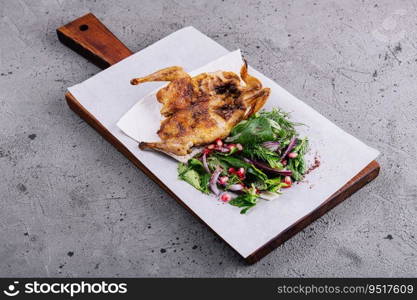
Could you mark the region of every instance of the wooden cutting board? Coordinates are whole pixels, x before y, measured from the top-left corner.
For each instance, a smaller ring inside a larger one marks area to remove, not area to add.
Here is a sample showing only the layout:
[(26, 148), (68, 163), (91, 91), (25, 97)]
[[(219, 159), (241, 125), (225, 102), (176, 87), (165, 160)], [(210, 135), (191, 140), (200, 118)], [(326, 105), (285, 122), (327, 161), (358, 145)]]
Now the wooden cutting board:
[[(57, 29), (58, 38), (63, 43), (101, 68), (104, 69), (116, 63), (133, 54), (128, 48), (97, 19), (93, 14), (89, 13)], [(372, 162), (316, 209), (309, 214), (299, 220), (244, 259), (249, 263), (255, 263), (277, 247), (320, 217), (378, 176), (380, 167), (376, 160)], [(162, 182), (148, 169), (115, 137), (88, 111), (82, 106), (72, 94), (68, 92), (65, 97), (70, 108), (82, 118), (118, 150), (122, 153), (148, 176), (158, 184), (169, 194), (189, 211), (203, 222), (199, 217), (195, 214)]]

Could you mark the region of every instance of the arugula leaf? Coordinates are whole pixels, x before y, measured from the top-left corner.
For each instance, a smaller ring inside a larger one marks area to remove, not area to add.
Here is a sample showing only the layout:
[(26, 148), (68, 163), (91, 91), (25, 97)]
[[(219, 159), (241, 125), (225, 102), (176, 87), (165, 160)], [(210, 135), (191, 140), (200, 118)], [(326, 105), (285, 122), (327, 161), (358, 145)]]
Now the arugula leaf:
[(284, 185), (281, 181), (281, 177), (276, 177), (278, 178), (274, 178), (266, 180), (265, 183), (267, 186), (265, 190), (276, 193), (280, 193), (279, 192), (281, 188)]
[(202, 164), (199, 160), (193, 158), (188, 161), (188, 164), (180, 163), (178, 166), (178, 174), (180, 179), (188, 183), (197, 189), (204, 193), (209, 194), (209, 185), (210, 175), (205, 170)]
[(188, 183), (194, 187), (199, 190), (201, 190), (200, 177), (197, 171), (191, 169), (189, 170), (180, 175), (180, 178)]
[(184, 173), (189, 170), (188, 166), (184, 163), (179, 163), (177, 170), (178, 171), (178, 175), (180, 176)]
[(200, 183), (201, 189), (199, 190), (206, 194), (210, 194), (209, 183), (211, 176), (210, 174), (206, 173), (202, 175), (200, 175)]
[(255, 186), (251, 186), (253, 187), (246, 193), (242, 194), (235, 198), (230, 201), (229, 204), (242, 208), (243, 208), (240, 213), (244, 214), (251, 208), (256, 205), (257, 200), (259, 196), (256, 192), (256, 190)]

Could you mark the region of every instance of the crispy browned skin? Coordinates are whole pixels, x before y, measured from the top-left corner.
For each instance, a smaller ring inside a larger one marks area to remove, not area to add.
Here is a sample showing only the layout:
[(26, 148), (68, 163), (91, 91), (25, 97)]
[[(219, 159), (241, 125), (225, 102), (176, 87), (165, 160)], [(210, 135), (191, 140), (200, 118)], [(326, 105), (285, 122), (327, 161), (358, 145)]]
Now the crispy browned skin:
[(144, 77), (131, 80), (131, 84), (136, 85), (144, 82), (157, 81), (171, 81), (168, 85), (157, 92), (157, 100), (163, 104), (161, 114), (165, 117), (158, 132), (161, 142), (142, 142), (138, 145), (142, 150), (149, 148), (170, 153), (181, 156), (188, 154), (193, 146), (198, 146), (210, 143), (217, 139), (227, 137), (234, 126), (242, 120), (247, 118), (262, 108), (270, 93), (270, 88), (263, 88), (259, 80), (247, 74), (247, 66), (246, 61), (241, 70), (240, 77), (232, 72), (220, 71), (213, 73), (203, 73), (191, 78), (181, 67), (175, 66), (163, 69)]

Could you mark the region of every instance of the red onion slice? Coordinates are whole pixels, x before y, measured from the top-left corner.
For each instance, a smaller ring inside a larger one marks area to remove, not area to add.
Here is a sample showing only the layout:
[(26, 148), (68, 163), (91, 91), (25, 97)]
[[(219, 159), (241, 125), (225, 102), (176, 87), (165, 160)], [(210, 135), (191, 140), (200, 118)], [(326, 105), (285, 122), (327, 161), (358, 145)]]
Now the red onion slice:
[(286, 150), (282, 156), (281, 155), (281, 160), (283, 160), (290, 152), (296, 145), (297, 143), (297, 139), (294, 135), (291, 139), (289, 144)]
[(215, 149), (218, 151), (224, 153), (230, 152), (230, 149), (226, 147), (219, 147)]
[(262, 143), (262, 146), (266, 148), (271, 151), (275, 151), (274, 152), (278, 150), (280, 145), (280, 143), (279, 142), (269, 141), (267, 142)]
[(221, 174), (221, 171), (218, 167), (213, 173), (210, 179), (209, 184), (210, 188), (215, 195), (219, 195), (220, 192), (217, 186), (217, 182), (220, 174)]
[(230, 185), (228, 188), (229, 190), (234, 191), (239, 191), (244, 189), (242, 188), (244, 188), (242, 184), (232, 184), (234, 185)]
[(290, 170), (282, 170), (274, 168), (272, 168), (265, 164), (261, 162), (247, 159), (248, 158), (244, 158), (244, 160), (248, 163), (252, 164), (256, 167), (263, 170), (273, 173), (285, 176), (290, 176), (292, 175), (292, 171)]
[(207, 161), (207, 155), (205, 152), (202, 157), (203, 164), (204, 168), (207, 172), (207, 173), (211, 174), (211, 173), (208, 166)]

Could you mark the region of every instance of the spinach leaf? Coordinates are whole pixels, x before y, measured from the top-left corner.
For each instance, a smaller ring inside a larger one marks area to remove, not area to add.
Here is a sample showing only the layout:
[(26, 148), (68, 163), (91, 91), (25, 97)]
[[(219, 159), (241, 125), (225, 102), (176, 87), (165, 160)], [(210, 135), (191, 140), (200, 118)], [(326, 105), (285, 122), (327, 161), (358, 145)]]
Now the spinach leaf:
[(193, 158), (191, 158), (188, 162), (188, 166), (193, 169), (199, 172), (200, 173), (207, 173), (205, 169), (204, 168), (203, 164), (200, 160)]
[(265, 141), (271, 141), (275, 139), (275, 135), (273, 130), (272, 125), (269, 119), (265, 117), (259, 117), (255, 118), (251, 118), (245, 121), (240, 123), (232, 130), (231, 135), (226, 141), (236, 143), (240, 143), (244, 145), (257, 143), (261, 143)]

